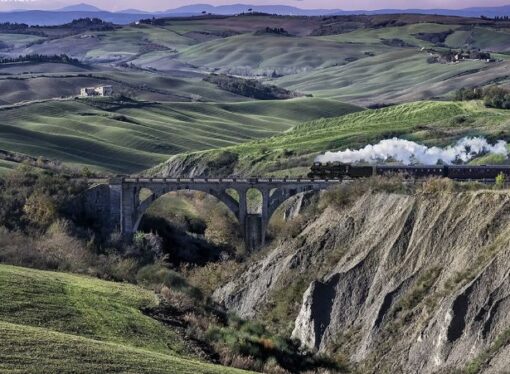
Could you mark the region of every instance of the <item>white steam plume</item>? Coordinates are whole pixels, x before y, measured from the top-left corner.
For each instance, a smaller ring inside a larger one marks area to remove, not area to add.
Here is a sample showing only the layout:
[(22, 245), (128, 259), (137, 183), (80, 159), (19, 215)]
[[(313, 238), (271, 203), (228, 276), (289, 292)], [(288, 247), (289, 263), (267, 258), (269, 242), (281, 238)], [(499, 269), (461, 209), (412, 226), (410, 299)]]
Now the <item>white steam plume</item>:
[(415, 142), (397, 138), (383, 140), (376, 144), (372, 145), (368, 145), (363, 148), (356, 150), (348, 150), (337, 152), (328, 152), (315, 158), (317, 162), (332, 162), (337, 161), (345, 163), (354, 163), (361, 162), (374, 163), (388, 161), (396, 161), (407, 165), (412, 164), (419, 164), (434, 165), (441, 161), (446, 164), (460, 161), (465, 163), (477, 156), (489, 153), (502, 155), (507, 158), (509, 154), (506, 141), (500, 140), (493, 145), (489, 144), (485, 138), (481, 137), (465, 137), (452, 146), (448, 146), (444, 148), (436, 147), (428, 147)]

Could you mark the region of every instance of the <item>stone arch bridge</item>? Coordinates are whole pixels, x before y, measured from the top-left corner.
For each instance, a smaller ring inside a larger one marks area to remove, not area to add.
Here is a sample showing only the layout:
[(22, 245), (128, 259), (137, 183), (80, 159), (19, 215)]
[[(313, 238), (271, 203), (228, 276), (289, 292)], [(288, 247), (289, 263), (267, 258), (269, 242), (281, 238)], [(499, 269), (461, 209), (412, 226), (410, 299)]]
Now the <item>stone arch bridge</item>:
[[(84, 204), (84, 209), (87, 215), (94, 218), (101, 226), (105, 233), (119, 231), (126, 237), (132, 236), (137, 230), (144, 213), (155, 200), (169, 192), (180, 191), (200, 191), (212, 195), (225, 204), (238, 219), (246, 245), (247, 249), (252, 250), (257, 249), (265, 244), (266, 229), (272, 215), (279, 206), (290, 197), (302, 192), (323, 190), (340, 183), (338, 180), (324, 180), (277, 178), (248, 178), (244, 179), (234, 178), (139, 178), (121, 177), (105, 181), (89, 180), (94, 186), (89, 189), (85, 195)], [(247, 206), (247, 192), (251, 189), (259, 190), (262, 196), (262, 206), (259, 213), (249, 213)], [(141, 200), (140, 193), (142, 189), (150, 190), (150, 195)], [(232, 197), (226, 190), (235, 190), (239, 196), (239, 200)]]

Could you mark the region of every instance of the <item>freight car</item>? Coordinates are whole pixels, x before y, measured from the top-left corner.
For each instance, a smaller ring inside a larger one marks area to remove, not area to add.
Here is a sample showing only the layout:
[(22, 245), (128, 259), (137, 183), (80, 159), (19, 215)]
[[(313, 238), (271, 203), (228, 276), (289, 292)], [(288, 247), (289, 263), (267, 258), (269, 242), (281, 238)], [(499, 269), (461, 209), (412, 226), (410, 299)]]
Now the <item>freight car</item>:
[(309, 178), (330, 179), (359, 178), (369, 177), (379, 175), (401, 175), (407, 178), (443, 177), (458, 180), (494, 180), (498, 175), (503, 174), (510, 179), (510, 165), (482, 165), (478, 166), (470, 165), (415, 165), (411, 166), (405, 165), (356, 165), (337, 162), (327, 163), (323, 163), (315, 162), (312, 166), (308, 175)]

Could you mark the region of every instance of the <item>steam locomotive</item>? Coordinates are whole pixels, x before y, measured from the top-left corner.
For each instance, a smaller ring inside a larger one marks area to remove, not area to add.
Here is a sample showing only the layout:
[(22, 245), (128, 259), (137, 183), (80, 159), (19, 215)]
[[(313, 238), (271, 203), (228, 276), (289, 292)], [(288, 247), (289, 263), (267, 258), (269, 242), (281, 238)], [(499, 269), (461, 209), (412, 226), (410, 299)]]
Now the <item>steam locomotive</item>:
[(380, 175), (401, 175), (407, 178), (415, 178), (442, 177), (457, 180), (494, 180), (498, 175), (502, 174), (506, 176), (507, 180), (510, 178), (510, 165), (483, 165), (479, 166), (469, 165), (416, 165), (412, 166), (400, 165), (356, 165), (337, 162), (331, 162), (325, 163), (315, 162), (312, 166), (308, 174), (308, 178), (325, 179), (362, 178)]

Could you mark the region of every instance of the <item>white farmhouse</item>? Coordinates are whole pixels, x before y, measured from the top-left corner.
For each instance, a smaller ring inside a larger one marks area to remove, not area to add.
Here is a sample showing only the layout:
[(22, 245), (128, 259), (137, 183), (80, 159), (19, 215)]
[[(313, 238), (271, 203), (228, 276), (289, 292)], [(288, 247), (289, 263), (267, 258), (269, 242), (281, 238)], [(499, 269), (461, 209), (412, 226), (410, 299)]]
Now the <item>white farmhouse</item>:
[(113, 89), (111, 85), (106, 85), (102, 86), (94, 87), (89, 87), (81, 88), (80, 92), (80, 96), (88, 97), (95, 96), (111, 96), (113, 93)]

